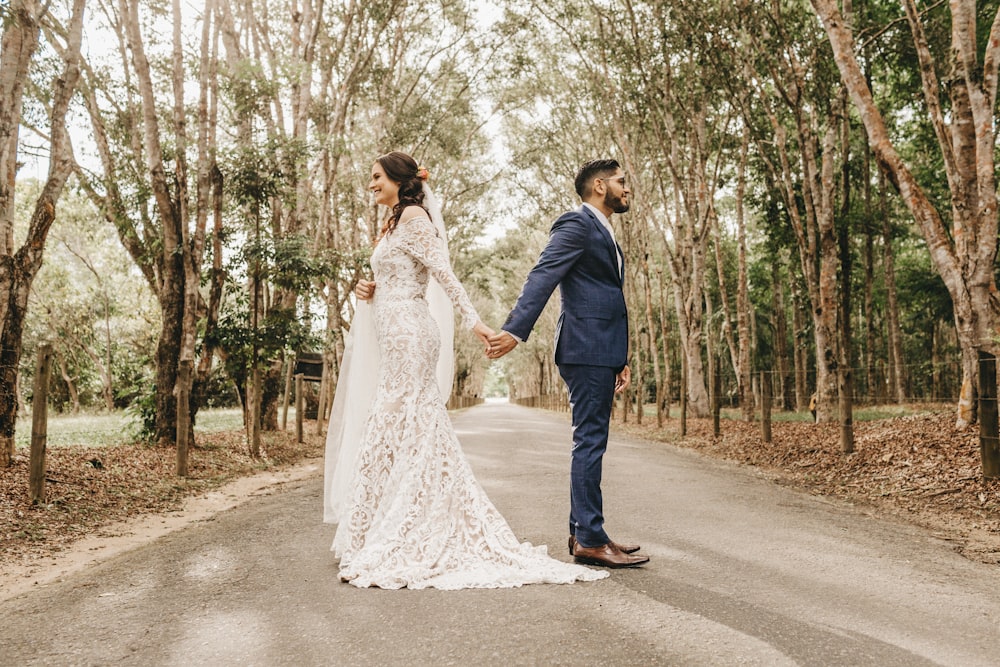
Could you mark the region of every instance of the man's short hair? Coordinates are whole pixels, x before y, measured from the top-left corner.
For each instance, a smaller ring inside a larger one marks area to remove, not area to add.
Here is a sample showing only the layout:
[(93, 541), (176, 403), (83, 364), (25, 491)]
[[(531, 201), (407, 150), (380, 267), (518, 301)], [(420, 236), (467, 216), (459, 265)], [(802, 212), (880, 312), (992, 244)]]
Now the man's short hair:
[(598, 159), (587, 162), (579, 169), (574, 182), (576, 192), (582, 198), (589, 196), (592, 182), (595, 178), (598, 178), (612, 174), (621, 168), (617, 160), (611, 159)]

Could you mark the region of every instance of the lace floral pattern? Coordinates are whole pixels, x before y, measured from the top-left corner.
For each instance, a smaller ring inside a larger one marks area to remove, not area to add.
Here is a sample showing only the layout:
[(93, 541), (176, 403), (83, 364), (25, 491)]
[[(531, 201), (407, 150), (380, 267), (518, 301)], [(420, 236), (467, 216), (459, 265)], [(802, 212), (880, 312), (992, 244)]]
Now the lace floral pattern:
[(474, 307), (450, 267), (444, 244), (429, 219), (417, 218), (404, 223), (379, 243), (371, 259), (377, 285), (373, 303), (381, 357), (377, 395), (366, 425), (347, 515), (339, 525), (332, 549), (341, 557), (340, 578), (358, 587), (459, 589), (514, 587), (531, 583), (566, 583), (604, 578), (609, 573), (551, 559), (543, 547), (520, 542), (477, 482), (462, 451), (438, 389), (435, 373), (439, 334), (424, 297), (430, 275), (440, 283), (458, 311), (465, 329), (479, 321)]

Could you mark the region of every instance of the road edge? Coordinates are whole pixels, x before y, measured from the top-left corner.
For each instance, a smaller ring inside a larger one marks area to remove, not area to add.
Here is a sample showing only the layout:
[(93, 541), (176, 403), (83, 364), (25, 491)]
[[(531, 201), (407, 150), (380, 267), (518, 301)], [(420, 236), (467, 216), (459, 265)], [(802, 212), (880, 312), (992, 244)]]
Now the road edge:
[(65, 577), (105, 561), (182, 529), (194, 523), (208, 520), (220, 513), (234, 508), (257, 496), (268, 495), (281, 486), (315, 477), (323, 473), (323, 457), (315, 457), (302, 460), (291, 466), (239, 478), (211, 491), (185, 499), (178, 510), (137, 516), (105, 526), (98, 531), (75, 542), (64, 551), (22, 563), (5, 564), (0, 573), (0, 603), (59, 581)]

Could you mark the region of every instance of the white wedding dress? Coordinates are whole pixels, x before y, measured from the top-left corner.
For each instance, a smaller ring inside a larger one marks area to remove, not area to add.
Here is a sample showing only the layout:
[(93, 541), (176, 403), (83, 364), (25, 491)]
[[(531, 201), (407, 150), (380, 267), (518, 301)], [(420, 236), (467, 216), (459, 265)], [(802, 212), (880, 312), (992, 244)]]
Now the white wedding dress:
[(401, 224), (378, 243), (371, 259), (377, 286), (373, 304), (379, 352), (377, 392), (366, 423), (332, 549), (340, 558), (339, 578), (358, 587), (459, 589), (515, 587), (533, 583), (565, 583), (603, 579), (609, 573), (550, 558), (545, 547), (520, 542), (477, 482), (462, 451), (438, 387), (436, 372), (441, 334), (425, 300), (430, 276), (434, 276), (460, 314), (464, 329), (471, 329), (479, 319), (466, 293), (452, 271), (445, 246), (433, 222), (421, 216)]

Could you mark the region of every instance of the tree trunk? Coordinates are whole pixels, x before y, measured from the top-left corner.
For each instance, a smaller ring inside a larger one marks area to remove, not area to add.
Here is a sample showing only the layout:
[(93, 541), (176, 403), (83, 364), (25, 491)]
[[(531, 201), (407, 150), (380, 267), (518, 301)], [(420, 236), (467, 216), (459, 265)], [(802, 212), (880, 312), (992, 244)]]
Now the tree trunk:
[(810, 402), (810, 395), (808, 379), (808, 352), (807, 341), (808, 337), (805, 317), (806, 299), (798, 288), (798, 282), (793, 280), (793, 303), (792, 307), (794, 347), (793, 352), (795, 387), (795, 409), (800, 412), (806, 410)]
[[(686, 404), (696, 417), (707, 417), (710, 410), (702, 355), (704, 279), (705, 264), (704, 257), (706, 249), (702, 241), (695, 242), (693, 229), (683, 233), (691, 237), (685, 241), (675, 234), (676, 250), (672, 253), (671, 276), (674, 287), (675, 307), (680, 335), (681, 354), (686, 358), (685, 386), (682, 390), (686, 396)], [(699, 234), (702, 238), (708, 235)]]
[[(213, 0), (206, 0), (203, 14), (199, 68), (199, 99), (197, 109), (197, 153), (194, 228), (190, 228), (190, 214), (188, 204), (186, 146), (187, 140), (184, 95), (184, 61), (180, 28), (182, 20), (179, 0), (173, 0), (172, 9), (174, 18), (173, 53), (174, 130), (178, 148), (177, 157), (178, 187), (180, 252), (183, 275), (182, 309), (179, 336), (179, 367), (187, 372), (177, 374), (172, 396), (188, 399), (184, 409), (188, 418), (177, 422), (178, 428), (182, 423), (190, 427), (187, 434), (175, 433), (178, 449), (182, 447), (182, 438), (193, 443), (193, 428), (212, 366), (214, 350), (210, 344), (205, 344), (200, 363), (194, 367), (199, 318), (205, 317), (204, 338), (211, 339), (218, 317), (222, 289), (221, 250), (219, 239), (213, 240), (215, 255), (210, 282), (208, 312), (203, 313), (200, 289), (201, 268), (206, 240), (207, 223), (210, 212), (214, 213), (216, 236), (221, 232), (221, 175), (215, 162), (217, 114), (217, 57), (212, 48), (217, 42), (218, 25), (214, 22), (215, 6)], [(186, 475), (186, 452), (183, 467), (178, 450), (178, 475)]]
[(877, 343), (877, 325), (874, 304), (874, 235), (871, 229), (867, 227), (864, 231), (864, 249), (863, 256), (864, 262), (863, 311), (865, 322), (865, 342), (864, 355), (866, 392), (870, 403), (878, 404), (883, 402), (882, 384), (878, 376), (876, 362), (879, 350)]
[(885, 172), (879, 170), (879, 195), (882, 226), (884, 277), (886, 292), (886, 322), (888, 345), (889, 396), (899, 404), (905, 403), (907, 395), (906, 388), (906, 366), (902, 350), (902, 336), (900, 324), (899, 308), (895, 276), (895, 261), (892, 230), (888, 209)]
[(667, 304), (665, 293), (666, 288), (662, 271), (658, 271), (659, 293), (659, 310), (660, 314), (659, 323), (660, 345), (662, 352), (663, 375), (661, 383), (663, 388), (663, 394), (662, 398), (664, 419), (670, 419), (670, 412), (672, 373), (669, 340), (668, 315)]
[[(154, 440), (162, 446), (171, 445), (176, 441), (176, 423), (177, 417), (175, 388), (183, 340), (186, 278), (182, 227), (184, 223), (186, 187), (182, 187), (175, 198), (168, 183), (160, 138), (161, 134), (150, 64), (146, 56), (140, 28), (138, 0), (119, 0), (119, 7), (142, 101), (142, 132), (148, 177), (158, 214), (162, 247), (161, 271), (158, 292), (162, 322), (156, 354), (155, 400), (156, 408)], [(186, 167), (182, 161), (177, 174), (180, 184), (185, 185)], [(177, 139), (182, 150), (185, 144), (183, 135)], [(175, 68), (182, 65), (175, 62)]]
[(862, 173), (861, 178), (865, 225), (864, 232), (864, 268), (863, 309), (865, 321), (865, 377), (866, 389), (870, 402), (878, 404), (884, 401), (884, 383), (878, 373), (877, 360), (880, 356), (880, 347), (877, 343), (877, 325), (874, 302), (875, 246), (876, 229), (874, 225), (875, 217), (871, 188), (871, 152), (867, 142), (867, 136), (862, 132)]
[[(833, 150), (836, 134), (832, 116), (828, 121), (821, 148), (816, 139), (819, 128), (812, 126), (817, 122), (813, 114), (808, 114), (800, 98), (796, 104), (788, 103), (795, 118), (799, 155), (794, 165), (787, 143), (787, 133), (774, 111), (768, 112), (780, 165), (767, 164), (780, 188), (796, 241), (800, 266), (811, 308), (816, 368), (817, 417), (821, 422), (835, 418), (831, 399), (837, 395), (836, 315), (837, 311), (836, 295), (837, 245), (834, 229), (834, 201)], [(791, 67), (794, 74), (789, 73), (801, 88), (801, 72)]]
[[(18, 281), (15, 273), (18, 269), (14, 261), (13, 216), (19, 130), (21, 120), (23, 91), (32, 58), (38, 46), (40, 6), (35, 0), (12, 0), (5, 18), (0, 54), (0, 465), (8, 466), (14, 453), (14, 433), (18, 402), (14, 392), (21, 349), (20, 333), (23, 327), (23, 314), (18, 311), (19, 300), (15, 294)], [(12, 338), (13, 348), (3, 341)]]
[[(644, 353), (644, 347), (642, 343), (642, 328), (634, 325), (631, 332), (633, 341), (631, 348), (635, 350), (632, 369), (632, 379), (629, 389), (634, 395), (634, 405), (637, 424), (642, 424), (643, 389), (643, 385), (645, 381), (643, 370), (645, 362)], [(623, 413), (627, 413), (629, 402), (626, 400), (623, 406)]]
[(795, 383), (790, 374), (790, 365), (794, 370), (794, 363), (789, 363), (788, 343), (789, 337), (784, 294), (784, 284), (781, 278), (779, 259), (776, 257), (772, 259), (772, 310), (774, 314), (774, 359), (779, 389), (778, 394), (781, 400), (781, 409), (790, 410), (794, 408), (795, 391)]
[[(837, 284), (838, 250), (834, 219), (834, 182), (833, 173), (836, 126), (830, 121), (824, 137), (821, 164), (814, 186), (805, 188), (806, 199), (812, 199), (818, 238), (818, 251), (819, 269), (816, 282), (809, 284), (816, 346), (817, 401), (817, 421), (830, 421), (834, 419), (833, 399), (838, 395), (838, 360), (836, 329), (838, 308), (837, 299)], [(806, 140), (805, 161), (814, 160), (810, 142)], [(812, 257), (803, 256), (805, 270), (812, 267)], [(807, 174), (812, 170), (807, 164)]]
[(738, 257), (737, 298), (737, 323), (739, 347), (738, 380), (739, 399), (743, 416), (745, 421), (752, 421), (754, 417), (753, 393), (750, 389), (752, 375), (751, 356), (753, 341), (750, 324), (751, 309), (749, 295), (747, 268), (747, 251), (744, 203), (746, 184), (746, 174), (750, 137), (749, 129), (744, 126), (743, 137), (741, 145), (736, 197), (736, 210)]
[(931, 328), (931, 339), (930, 343), (931, 347), (930, 355), (931, 371), (931, 397), (932, 401), (937, 402), (943, 400), (942, 391), (941, 368), (941, 352), (940, 354), (941, 342), (940, 325), (937, 321), (933, 321)]
[(947, 91), (952, 102), (947, 119), (942, 109), (937, 71), (914, 0), (902, 0), (919, 63), (926, 107), (942, 154), (952, 200), (952, 230), (948, 229), (942, 218), (896, 150), (855, 55), (853, 37), (834, 0), (810, 0), (826, 31), (842, 78), (863, 121), (875, 156), (913, 215), (931, 254), (931, 259), (950, 292), (963, 360), (962, 391), (958, 407), (957, 426), (963, 426), (976, 420), (977, 364), (978, 349), (994, 350), (993, 337), (1000, 321), (1000, 306), (994, 276), (998, 231), (995, 165), (994, 111), (996, 103), (998, 61), (1000, 57), (1000, 12), (994, 20), (980, 69), (975, 24), (976, 3), (972, 0), (951, 0), (951, 69)]
[[(707, 417), (710, 411), (709, 400), (706, 387), (704, 365), (702, 361), (702, 328), (700, 318), (697, 322), (692, 319), (681, 326), (681, 352), (685, 359), (685, 372), (686, 386), (681, 390), (685, 393), (687, 409), (697, 417)], [(697, 309), (700, 313), (701, 309), (700, 304)]]
[[(161, 446), (171, 446), (176, 440), (176, 426), (177, 410), (175, 390), (181, 347), (183, 308), (183, 296), (172, 289), (165, 289), (159, 296), (161, 319), (161, 326), (156, 349), (155, 390), (155, 404), (156, 408), (154, 442)], [(166, 264), (174, 265), (172, 269), (164, 272), (176, 275), (183, 272), (177, 265), (182, 261), (177, 254), (167, 258)]]
[(645, 321), (647, 348), (647, 354), (653, 365), (653, 378), (655, 386), (655, 396), (657, 427), (663, 427), (663, 412), (662, 408), (663, 390), (659, 353), (656, 344), (656, 326), (653, 311), (653, 300), (651, 284), (651, 277), (648, 262), (644, 256), (642, 264), (642, 271)]
[[(839, 415), (841, 426), (841, 449), (844, 454), (854, 452), (853, 412), (854, 377), (853, 372), (852, 309), (852, 256), (850, 240), (851, 186), (850, 151), (850, 119), (845, 91), (842, 89), (837, 102), (842, 115), (840, 125), (841, 171), (841, 187), (840, 218), (837, 222), (837, 236), (840, 270), (840, 299), (838, 315), (839, 329), (839, 354), (838, 377)], [(851, 16), (851, 0), (844, 0), (844, 12)]]
[(27, 305), (27, 290), (22, 287), (26, 281), (30, 284), (30, 278), (26, 279), (12, 256), (0, 257), (0, 294), (7, 297), (4, 310), (5, 317), (0, 323), (0, 386), (0, 466), (8, 466), (15, 452), (15, 430), (18, 404), (13, 393), (17, 378), (19, 365), (23, 347), (22, 336), (25, 312)]
[[(22, 105), (24, 86), (27, 81), (31, 62), (39, 43), (39, 20), (44, 10), (36, 0), (11, 0), (8, 10), (3, 13), (3, 35), (0, 41), (0, 256), (9, 256), (15, 252), (13, 229), (14, 197), (17, 166), (19, 130), (22, 114)], [(4, 320), (3, 306), (0, 304), (0, 323)]]
[(66, 385), (72, 407), (71, 410), (72, 414), (78, 414), (80, 410), (79, 394), (74, 379), (69, 373), (64, 353), (58, 353), (58, 359), (61, 377)]
[(683, 133), (669, 110), (662, 110), (657, 131), (666, 148), (664, 157), (670, 167), (655, 175), (663, 202), (673, 202), (673, 214), (666, 215), (667, 229), (661, 229), (674, 294), (675, 308), (681, 340), (681, 354), (686, 357), (686, 400), (693, 413), (700, 417), (708, 417), (710, 410), (705, 375), (701, 355), (704, 287), (713, 202), (722, 156), (718, 153), (715, 165), (710, 164), (707, 146), (711, 136), (723, 128), (708, 126), (707, 105), (683, 123)]
[[(725, 279), (724, 262), (721, 245), (722, 239), (721, 230), (714, 210), (710, 213), (712, 220), (712, 227), (715, 238), (714, 246), (722, 314), (720, 320), (720, 334), (725, 339), (730, 355), (730, 362), (737, 380), (737, 391), (741, 407), (746, 421), (753, 421), (753, 407), (752, 392), (747, 392), (747, 385), (741, 385), (743, 369), (741, 367), (742, 354), (733, 331), (730, 314), (731, 306)], [(748, 393), (750, 397), (744, 401), (744, 393)], [(710, 403), (714, 411), (715, 406), (712, 402), (710, 391)], [(750, 406), (749, 416), (746, 411), (746, 406)], [(739, 191), (737, 197), (738, 203), (740, 196)], [(710, 371), (709, 378), (714, 378)], [(739, 202), (737, 207), (739, 216)], [(722, 363), (720, 354), (719, 363)], [(712, 316), (709, 312), (710, 322)]]
[[(22, 336), (31, 285), (41, 265), (46, 237), (56, 214), (56, 205), (72, 167), (69, 138), (65, 122), (70, 100), (74, 94), (79, 75), (79, 59), (85, 0), (74, 0), (72, 17), (68, 29), (62, 76), (53, 82), (53, 94), (50, 115), (50, 149), (48, 178), (36, 202), (24, 244), (16, 253), (0, 252), (0, 465), (8, 465), (14, 453), (14, 436), (19, 403), (14, 394), (23, 342)], [(33, 40), (37, 41), (37, 23), (21, 23), (32, 16), (29, 5), (18, 21), (13, 21), (5, 28), (3, 62), (0, 72), (0, 85), (6, 85), (8, 71), (7, 35), (9, 31), (33, 31), (34, 37), (23, 33), (11, 43), (22, 43)], [(21, 108), (7, 110), (2, 106), (11, 100), (0, 102), (0, 127), (8, 120), (19, 122)], [(31, 53), (24, 62), (15, 60), (14, 67), (27, 67)], [(8, 149), (10, 145), (0, 144), (0, 156)], [(12, 201), (0, 202), (0, 207), (12, 205)], [(0, 157), (0, 164), (5, 164), (6, 157)]]
[[(707, 416), (713, 415), (719, 398), (714, 394), (716, 384), (715, 379), (719, 373), (718, 365), (721, 361), (717, 348), (716, 340), (711, 329), (711, 324), (714, 320), (714, 306), (707, 289), (704, 296), (707, 328), (704, 338), (705, 342), (706, 374), (709, 410)], [(721, 335), (718, 340), (721, 346)]]

